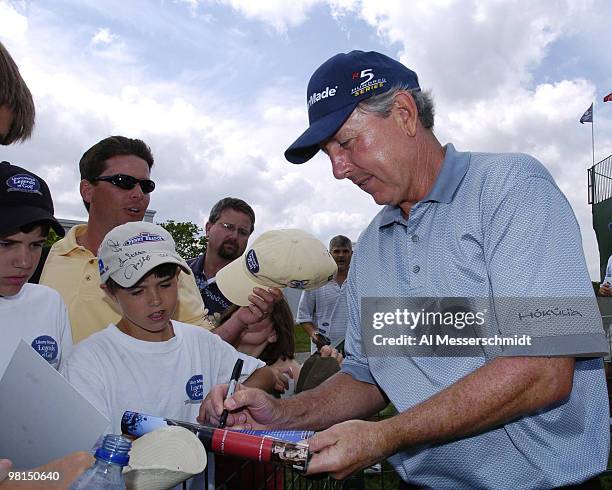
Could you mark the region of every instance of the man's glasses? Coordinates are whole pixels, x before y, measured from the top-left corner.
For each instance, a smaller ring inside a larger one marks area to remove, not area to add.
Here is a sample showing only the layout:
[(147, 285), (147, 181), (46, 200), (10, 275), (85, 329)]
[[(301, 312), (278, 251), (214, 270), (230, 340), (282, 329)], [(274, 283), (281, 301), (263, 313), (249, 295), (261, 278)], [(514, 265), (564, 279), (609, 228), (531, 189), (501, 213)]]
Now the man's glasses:
[(122, 189), (129, 190), (133, 189), (138, 184), (139, 184), (143, 193), (146, 194), (151, 193), (155, 188), (155, 182), (148, 179), (138, 179), (132, 176), (123, 174), (117, 174), (109, 176), (103, 176), (93, 179), (92, 182), (101, 181), (108, 182)]
[(243, 228), (238, 228), (233, 224), (228, 223), (220, 222), (220, 225), (227, 231), (231, 233), (237, 232), (240, 237), (247, 238), (251, 235), (251, 231)]

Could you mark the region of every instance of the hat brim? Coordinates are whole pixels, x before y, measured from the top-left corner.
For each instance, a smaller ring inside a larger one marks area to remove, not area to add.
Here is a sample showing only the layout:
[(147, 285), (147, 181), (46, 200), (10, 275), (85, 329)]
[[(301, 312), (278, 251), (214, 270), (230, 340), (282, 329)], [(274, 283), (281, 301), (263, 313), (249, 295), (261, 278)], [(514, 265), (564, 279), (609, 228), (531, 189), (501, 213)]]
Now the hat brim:
[(133, 442), (128, 466), (123, 470), (127, 488), (135, 490), (163, 490), (171, 488), (191, 477), (204, 471), (207, 464), (206, 452), (202, 444), (194, 434), (182, 427), (171, 426), (158, 429), (143, 436)]
[(23, 226), (39, 221), (43, 221), (48, 222), (52, 229), (61, 237), (65, 237), (65, 231), (61, 224), (57, 221), (51, 213), (39, 207), (31, 206), (12, 206), (6, 210), (3, 210), (4, 217), (0, 222), (0, 234), (4, 235), (10, 232), (18, 231)]
[(243, 255), (218, 271), (215, 277), (217, 285), (224, 296), (233, 303), (239, 306), (247, 306), (251, 303), (247, 297), (253, 293), (253, 288), (258, 287), (270, 287), (254, 281), (253, 276), (246, 271), (245, 265), (244, 253)]
[(358, 105), (359, 101), (355, 102), (340, 108), (335, 111), (330, 113), (319, 119), (308, 128), (284, 153), (286, 159), (290, 162), (296, 164), (301, 164), (311, 159), (319, 150), (319, 144), (334, 135)]
[[(119, 286), (126, 288), (132, 287), (136, 284), (147, 274), (156, 267), (163, 264), (177, 264), (186, 274), (191, 274), (191, 270), (186, 262), (178, 255), (165, 252), (149, 252), (148, 254), (151, 258), (141, 267), (136, 268), (129, 265), (134, 262), (127, 263), (120, 269), (109, 275)], [(101, 282), (105, 283), (106, 279)]]

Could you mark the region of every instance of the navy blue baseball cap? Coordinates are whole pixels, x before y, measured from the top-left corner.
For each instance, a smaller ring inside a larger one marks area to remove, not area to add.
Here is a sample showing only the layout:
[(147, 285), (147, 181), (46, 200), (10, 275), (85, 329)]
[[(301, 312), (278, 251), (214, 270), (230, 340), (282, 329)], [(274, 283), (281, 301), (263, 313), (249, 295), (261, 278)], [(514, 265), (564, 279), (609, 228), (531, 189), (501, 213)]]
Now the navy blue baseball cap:
[(313, 74), (307, 87), (307, 100), (309, 120), (309, 127), (285, 152), (285, 158), (292, 163), (301, 164), (312, 158), (319, 151), (319, 144), (336, 133), (360, 102), (372, 96), (383, 93), (400, 84), (414, 90), (420, 90), (417, 74), (396, 60), (377, 52), (366, 52), (354, 50), (349, 53), (341, 53), (334, 56), (321, 65)]
[(65, 235), (64, 229), (54, 216), (54, 209), (51, 194), (45, 181), (35, 174), (21, 167), (2, 161), (0, 165), (0, 234), (4, 234), (18, 230), (22, 226), (39, 221), (47, 221), (61, 238)]

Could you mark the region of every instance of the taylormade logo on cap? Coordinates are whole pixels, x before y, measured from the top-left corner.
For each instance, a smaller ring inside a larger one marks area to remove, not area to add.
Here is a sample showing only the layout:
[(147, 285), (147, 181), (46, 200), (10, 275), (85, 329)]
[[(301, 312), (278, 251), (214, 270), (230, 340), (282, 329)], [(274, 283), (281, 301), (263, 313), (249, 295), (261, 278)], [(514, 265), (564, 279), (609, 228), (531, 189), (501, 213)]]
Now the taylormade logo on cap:
[(331, 88), (328, 86), (321, 92), (316, 92), (311, 95), (308, 100), (308, 107), (312, 106), (312, 105), (321, 100), (326, 98), (335, 96), (338, 87)]
[(359, 103), (370, 97), (384, 93), (394, 87), (400, 87), (410, 90), (420, 90), (416, 73), (397, 61), (383, 54), (375, 52), (352, 51), (348, 53), (340, 53), (330, 58), (313, 73), (306, 89), (309, 126), (285, 152), (285, 157), (292, 163), (303, 163), (310, 159), (319, 151), (321, 142), (333, 136), (350, 116)]

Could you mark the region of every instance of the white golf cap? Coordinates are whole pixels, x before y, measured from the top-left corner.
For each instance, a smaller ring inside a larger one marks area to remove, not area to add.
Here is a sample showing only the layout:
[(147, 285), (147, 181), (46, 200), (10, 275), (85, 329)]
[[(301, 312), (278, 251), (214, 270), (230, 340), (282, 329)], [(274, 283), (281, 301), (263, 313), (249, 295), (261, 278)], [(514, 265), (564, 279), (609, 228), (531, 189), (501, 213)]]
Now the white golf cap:
[(132, 490), (164, 490), (169, 489), (187, 479), (204, 471), (207, 463), (206, 452), (202, 443), (192, 432), (182, 427), (174, 426), (160, 428), (145, 435), (133, 441), (128, 465), (124, 468), (123, 473), (127, 489)]
[(337, 265), (323, 243), (308, 233), (297, 229), (270, 230), (258, 237), (243, 255), (217, 272), (216, 281), (220, 290), (232, 303), (242, 306), (250, 304), (248, 298), (254, 287), (264, 287), (291, 288), (308, 290), (317, 288), (332, 280), (337, 271)]
[(114, 228), (105, 236), (98, 251), (98, 261), (101, 283), (104, 284), (110, 277), (121, 287), (132, 287), (150, 271), (159, 265), (167, 263), (173, 263), (179, 265), (188, 275), (192, 272), (185, 261), (177, 254), (172, 236), (163, 227), (147, 222), (129, 222)]

